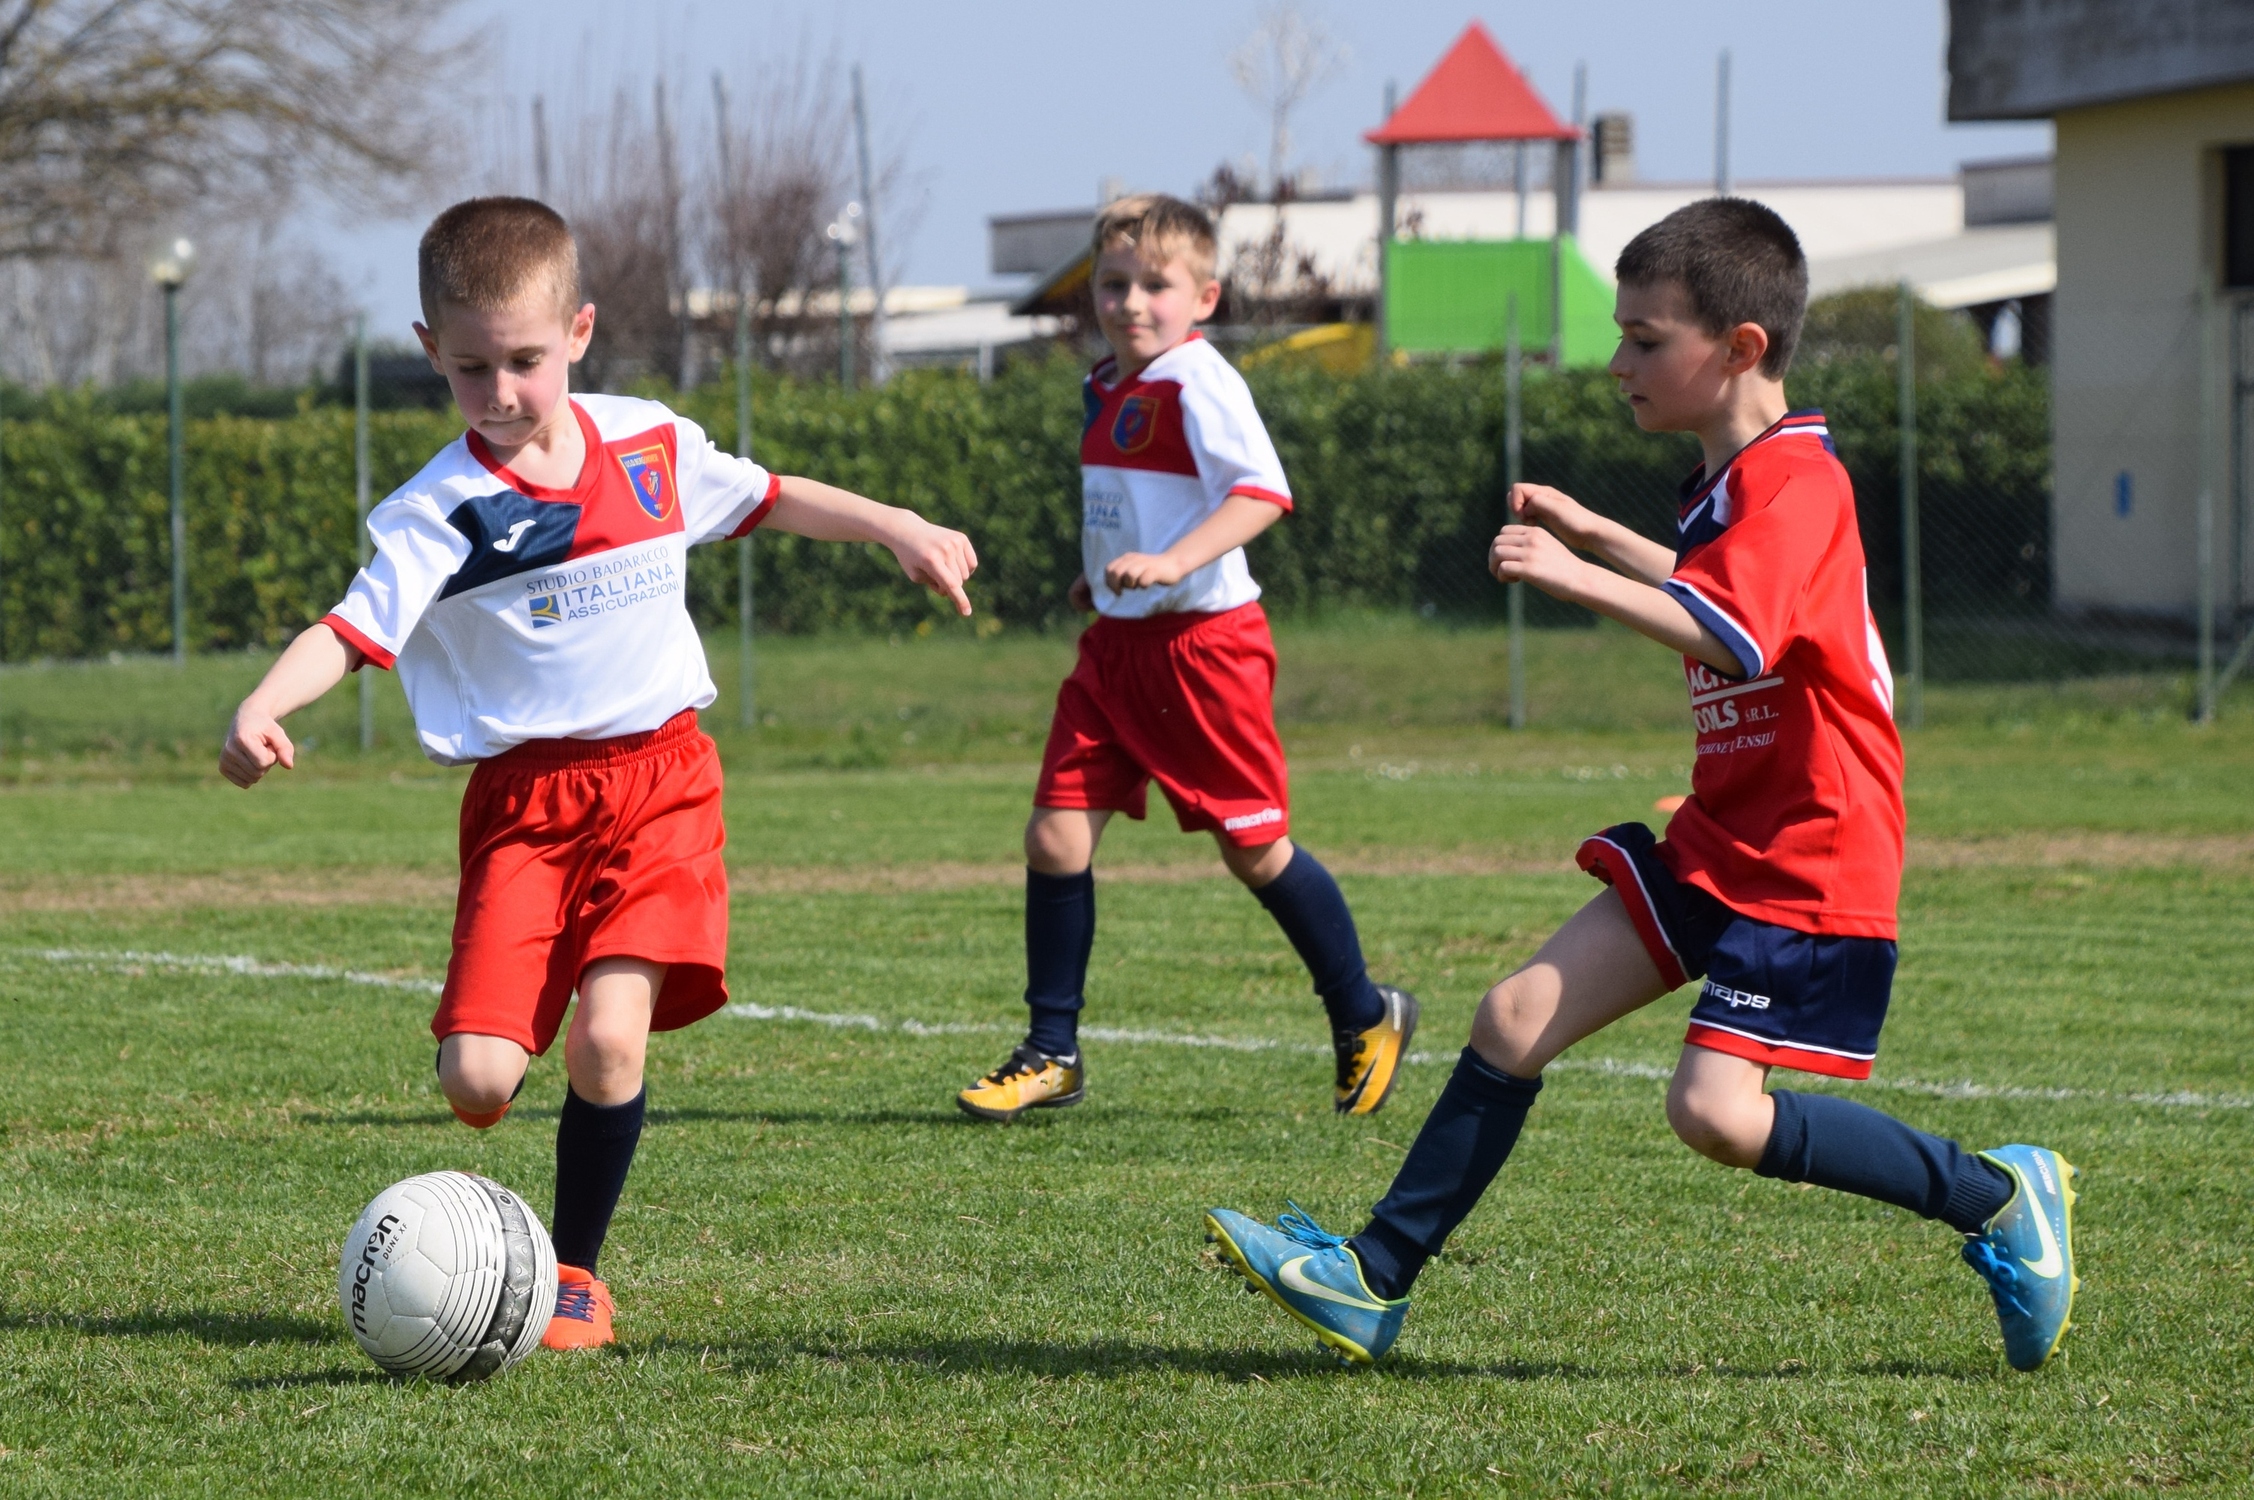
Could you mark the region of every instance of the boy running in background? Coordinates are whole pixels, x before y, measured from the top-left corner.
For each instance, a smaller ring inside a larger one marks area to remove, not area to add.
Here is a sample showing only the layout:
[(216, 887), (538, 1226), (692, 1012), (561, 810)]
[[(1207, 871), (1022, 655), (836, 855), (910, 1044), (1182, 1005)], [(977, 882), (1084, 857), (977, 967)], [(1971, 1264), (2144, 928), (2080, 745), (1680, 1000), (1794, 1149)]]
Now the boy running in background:
[(296, 753), (280, 722), (365, 665), (398, 669), (425, 754), (442, 765), (474, 764), (460, 818), (461, 878), (448, 974), (434, 1021), (441, 1088), (459, 1119), (480, 1130), (498, 1123), (522, 1086), (530, 1057), (550, 1048), (575, 989), (579, 1000), (564, 1047), (568, 1084), (557, 1131), (553, 1236), (560, 1296), (543, 1342), (558, 1349), (611, 1343), (613, 1301), (594, 1271), (644, 1123), (647, 1034), (692, 1024), (724, 1005), (728, 914), (720, 762), (695, 713), (717, 697), (686, 601), (687, 547), (767, 527), (817, 539), (885, 543), (909, 575), (971, 612), (962, 584), (977, 564), (968, 539), (903, 511), (720, 453), (697, 426), (654, 401), (568, 394), (568, 368), (586, 352), (596, 308), (579, 300), (577, 248), (563, 219), (531, 199), (489, 198), (458, 203), (433, 221), (418, 250), (424, 350), (448, 382), (468, 429), (369, 515), (375, 554), (335, 610), (297, 637), (238, 710), (220, 760), (224, 775), (246, 789)]
[(1763, 1089), (1773, 1066), (1852, 1080), (1869, 1076), (1894, 972), (1904, 818), (1890, 669), (1868, 608), (1853, 496), (1818, 411), (1787, 411), (1783, 381), (1806, 306), (1806, 267), (1794, 234), (1771, 210), (1743, 199), (1710, 199), (1682, 209), (1635, 237), (1617, 261), (1620, 346), (1609, 368), (1645, 430), (1695, 432), (1705, 461), (1684, 485), (1672, 552), (1540, 485), (1516, 485), (1490, 570), (1604, 614), (1683, 655), (1698, 744), (1691, 793), (1659, 843), (1641, 823), (1611, 827), (1582, 844), (1578, 863), (1607, 886), (1484, 1000), (1456, 1068), (1366, 1228), (1350, 1239), (1325, 1233), (1296, 1209), (1271, 1228), (1224, 1208), (1207, 1213), (1208, 1234), (1252, 1283), (1353, 1361), (1379, 1358), (1396, 1338), (1416, 1276), (1478, 1201), (1510, 1153), (1552, 1058), (1613, 1022), (1703, 975), (1666, 1103), (1667, 1120), (1686, 1145), (1716, 1161), (1783, 1181), (1821, 1185), (1903, 1207), (1964, 1234), (1963, 1256), (1989, 1283), (2011, 1365), (2027, 1371), (2046, 1363), (2065, 1334), (2074, 1291), (2071, 1166), (2050, 1149), (2016, 1144), (1976, 1154), (1837, 1095)]
[(1069, 597), (1100, 617), (1080, 638), (1077, 666), (1061, 687), (1026, 837), (1029, 1034), (1000, 1067), (958, 1094), (959, 1107), (980, 1118), (1009, 1121), (1028, 1108), (1074, 1105), (1086, 1094), (1077, 1030), (1095, 925), (1094, 853), (1112, 814), (1144, 817), (1148, 782), (1156, 779), (1184, 831), (1210, 831), (1228, 868), (1272, 914), (1309, 969), (1333, 1030), (1336, 1110), (1372, 1114), (1387, 1100), (1418, 1019), (1415, 997), (1369, 979), (1352, 917), (1330, 872), (1289, 839), (1288, 771), (1272, 715), (1275, 649), (1242, 548), (1292, 508), (1287, 481), (1243, 378), (1195, 329), (1219, 303), (1214, 226), (1201, 208), (1170, 197), (1143, 194), (1110, 204), (1093, 229), (1093, 292), (1098, 325), (1113, 352), (1087, 377), (1082, 445), (1084, 568)]

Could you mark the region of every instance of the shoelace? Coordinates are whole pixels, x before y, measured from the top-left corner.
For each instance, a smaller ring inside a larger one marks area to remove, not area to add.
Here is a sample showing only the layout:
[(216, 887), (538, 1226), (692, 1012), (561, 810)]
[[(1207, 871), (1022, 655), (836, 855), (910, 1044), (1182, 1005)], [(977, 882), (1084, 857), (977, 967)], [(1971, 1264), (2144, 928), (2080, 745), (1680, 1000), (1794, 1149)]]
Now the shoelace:
[(580, 1321), (593, 1322), (593, 1293), (591, 1285), (571, 1283), (560, 1286), (554, 1316)]
[(1334, 1056), (1336, 1068), (1335, 1086), (1343, 1091), (1351, 1085), (1367, 1050), (1371, 1050), (1365, 1032), (1334, 1031)]
[(2019, 1279), (2018, 1270), (2009, 1257), (2003, 1253), (1985, 1236), (1967, 1240), (1963, 1258), (1986, 1280), (1999, 1303), (2008, 1303), (2012, 1310), (2024, 1316), (2031, 1311), (2018, 1294)]
[(1288, 1209), (1277, 1221), (1277, 1228), (1288, 1238), (1311, 1249), (1326, 1250), (1339, 1248), (1348, 1242), (1348, 1237), (1333, 1234), (1324, 1230), (1294, 1202), (1287, 1200)]

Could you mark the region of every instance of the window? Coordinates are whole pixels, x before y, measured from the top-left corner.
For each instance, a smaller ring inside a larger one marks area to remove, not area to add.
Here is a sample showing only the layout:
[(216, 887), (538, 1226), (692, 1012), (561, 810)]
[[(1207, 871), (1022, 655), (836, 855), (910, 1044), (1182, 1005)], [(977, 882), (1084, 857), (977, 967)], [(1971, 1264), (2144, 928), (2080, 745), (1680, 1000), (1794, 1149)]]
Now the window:
[(2224, 187), (2223, 200), (2223, 280), (2225, 287), (2254, 289), (2254, 145), (2229, 148), (2223, 152)]

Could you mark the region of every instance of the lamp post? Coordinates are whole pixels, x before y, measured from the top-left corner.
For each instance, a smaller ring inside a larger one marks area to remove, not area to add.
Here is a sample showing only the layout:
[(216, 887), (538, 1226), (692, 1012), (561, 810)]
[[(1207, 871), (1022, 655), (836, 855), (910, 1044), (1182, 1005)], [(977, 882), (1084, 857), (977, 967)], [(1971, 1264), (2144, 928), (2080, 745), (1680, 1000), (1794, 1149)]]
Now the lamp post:
[(164, 293), (166, 333), (166, 371), (168, 418), (169, 498), (172, 581), (172, 642), (175, 664), (184, 666), (186, 654), (186, 535), (183, 498), (184, 468), (182, 399), (178, 354), (178, 295), (192, 269), (195, 252), (190, 240), (180, 236), (164, 248), (150, 266), (152, 278)]
[(826, 230), (827, 237), (836, 245), (838, 261), (838, 282), (841, 386), (850, 390), (854, 383), (854, 332), (851, 305), (851, 255), (860, 238), (859, 223), (862, 211), (859, 202), (849, 202)]

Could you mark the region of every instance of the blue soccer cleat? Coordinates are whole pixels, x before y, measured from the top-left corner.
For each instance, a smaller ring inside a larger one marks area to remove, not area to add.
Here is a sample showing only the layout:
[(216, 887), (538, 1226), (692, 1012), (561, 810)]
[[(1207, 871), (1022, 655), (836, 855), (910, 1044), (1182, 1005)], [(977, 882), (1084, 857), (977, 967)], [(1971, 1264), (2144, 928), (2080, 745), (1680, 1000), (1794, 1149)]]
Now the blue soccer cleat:
[(1248, 1282), (1304, 1324), (1345, 1360), (1369, 1365), (1383, 1356), (1396, 1340), (1409, 1305), (1407, 1297), (1385, 1302), (1368, 1289), (1358, 1259), (1342, 1237), (1326, 1233), (1293, 1203), (1273, 1228), (1226, 1208), (1209, 1210), (1205, 1220), (1209, 1238)]
[(2020, 1371), (2041, 1368), (2054, 1354), (2070, 1326), (2071, 1303), (2078, 1287), (2071, 1236), (2071, 1209), (2077, 1197), (2069, 1183), (2078, 1171), (2052, 1150), (2015, 1143), (1978, 1154), (2013, 1177), (2017, 1191), (1979, 1234), (1966, 1238), (1963, 1259), (1986, 1279), (1994, 1298), (2009, 1364)]

